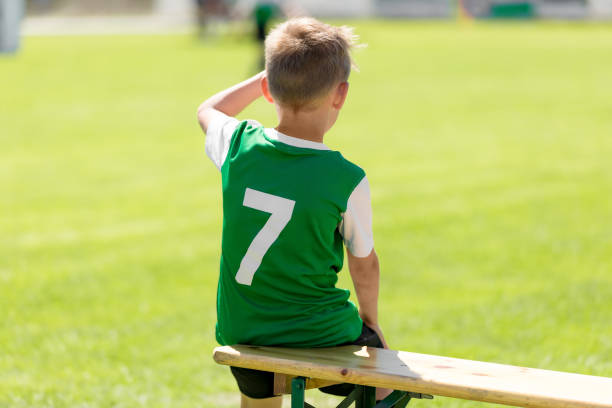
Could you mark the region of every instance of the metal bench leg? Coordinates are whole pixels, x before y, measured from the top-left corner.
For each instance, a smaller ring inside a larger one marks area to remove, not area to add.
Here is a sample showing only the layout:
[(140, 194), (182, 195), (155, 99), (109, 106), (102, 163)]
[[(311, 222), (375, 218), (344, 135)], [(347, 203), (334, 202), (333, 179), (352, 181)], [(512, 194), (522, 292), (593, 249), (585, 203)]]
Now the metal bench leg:
[(357, 385), (361, 390), (360, 394), (356, 400), (355, 408), (371, 408), (375, 406), (376, 402), (376, 388), (368, 386)]
[(292, 391), (291, 394), (291, 408), (304, 408), (305, 398), (305, 379), (302, 377), (295, 377), (291, 382)]
[(336, 408), (347, 408), (351, 406), (353, 402), (360, 398), (360, 397), (362, 390), (355, 387), (355, 389), (343, 400), (340, 403)]
[(395, 390), (388, 396), (383, 400), (378, 403), (374, 408), (405, 408), (411, 398), (409, 392)]
[[(431, 395), (395, 390), (380, 403), (376, 404), (376, 388), (370, 386), (356, 385), (354, 391), (345, 398), (336, 408), (345, 408), (355, 402), (355, 408), (405, 408), (411, 398), (420, 398), (433, 399)], [(291, 382), (291, 408), (315, 408), (305, 402), (305, 391), (306, 379), (303, 377), (296, 377)]]
[(425, 399), (433, 399), (433, 395), (426, 394), (395, 390), (383, 400), (374, 406), (374, 408), (405, 408), (412, 398)]

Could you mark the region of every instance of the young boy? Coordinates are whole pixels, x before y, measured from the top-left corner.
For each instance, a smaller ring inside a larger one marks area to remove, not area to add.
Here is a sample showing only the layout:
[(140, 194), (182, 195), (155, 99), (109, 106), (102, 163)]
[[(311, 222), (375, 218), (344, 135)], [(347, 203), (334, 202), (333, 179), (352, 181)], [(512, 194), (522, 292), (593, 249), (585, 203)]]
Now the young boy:
[[(283, 23), (270, 33), (265, 44), (266, 71), (207, 99), (198, 109), (199, 122), (206, 135), (206, 153), (221, 172), (223, 196), (223, 238), (217, 306), (218, 319), (215, 336), (221, 345), (246, 344), (294, 347), (324, 347), (349, 344), (387, 347), (378, 323), (379, 265), (373, 242), (369, 185), (364, 171), (322, 143), (325, 133), (333, 126), (347, 97), (353, 35), (349, 28), (330, 26), (311, 18), (299, 18)], [(281, 398), (273, 395), (273, 373), (231, 367), (242, 395), (242, 407), (281, 407)], [(239, 121), (233, 117), (261, 96), (275, 105), (279, 120), (276, 128), (266, 128), (254, 121)], [(336, 288), (337, 276), (343, 265), (343, 242), (347, 249), (349, 269), (359, 304), (359, 310), (349, 300), (349, 291)], [(353, 388), (347, 384), (323, 388), (324, 392), (345, 396)], [(388, 392), (379, 389), (379, 398)]]

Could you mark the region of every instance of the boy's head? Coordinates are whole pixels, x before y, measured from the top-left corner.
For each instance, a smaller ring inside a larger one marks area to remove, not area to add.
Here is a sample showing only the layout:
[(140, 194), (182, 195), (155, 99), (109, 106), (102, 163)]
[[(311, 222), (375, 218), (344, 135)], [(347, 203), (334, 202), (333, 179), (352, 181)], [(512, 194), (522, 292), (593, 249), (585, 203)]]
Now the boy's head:
[(277, 26), (266, 38), (265, 45), (266, 76), (270, 94), (279, 105), (297, 110), (306, 109), (316, 106), (318, 101), (327, 95), (335, 86), (348, 80), (352, 64), (350, 49), (354, 44), (355, 38), (350, 27), (334, 27), (312, 18), (303, 17), (290, 20)]

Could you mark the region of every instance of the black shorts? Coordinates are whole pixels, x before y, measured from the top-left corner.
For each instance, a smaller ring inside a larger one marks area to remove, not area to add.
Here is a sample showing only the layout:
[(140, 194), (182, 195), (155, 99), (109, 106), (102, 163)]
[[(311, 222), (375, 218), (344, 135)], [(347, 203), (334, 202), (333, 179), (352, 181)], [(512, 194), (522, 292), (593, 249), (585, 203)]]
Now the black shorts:
[[(274, 373), (250, 369), (235, 367), (230, 367), (231, 371), (235, 378), (242, 394), (254, 399), (260, 399), (274, 397), (273, 389), (274, 385)], [(382, 342), (374, 330), (363, 324), (361, 335), (354, 341), (345, 343), (338, 346), (351, 345), (357, 345), (383, 348)], [(355, 385), (346, 383), (319, 388), (321, 391), (332, 395), (345, 396), (349, 394), (353, 391)]]

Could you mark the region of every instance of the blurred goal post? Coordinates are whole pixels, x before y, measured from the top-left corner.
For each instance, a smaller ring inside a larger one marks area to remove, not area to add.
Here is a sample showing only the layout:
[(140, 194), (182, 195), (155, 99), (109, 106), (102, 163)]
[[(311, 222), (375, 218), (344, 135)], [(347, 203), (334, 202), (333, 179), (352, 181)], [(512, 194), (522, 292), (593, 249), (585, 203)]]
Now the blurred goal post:
[(20, 24), (24, 14), (24, 0), (0, 0), (0, 53), (13, 53), (18, 50), (20, 41)]

